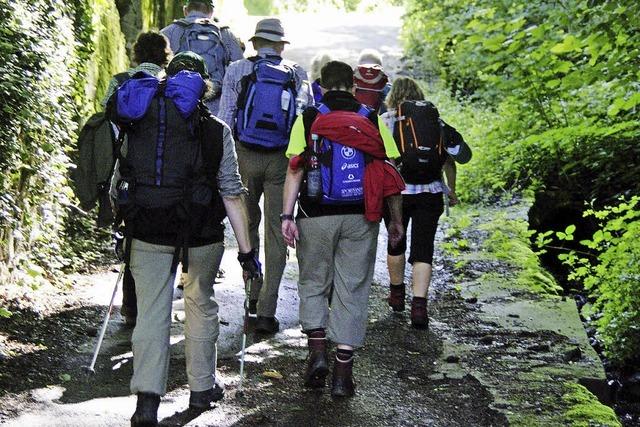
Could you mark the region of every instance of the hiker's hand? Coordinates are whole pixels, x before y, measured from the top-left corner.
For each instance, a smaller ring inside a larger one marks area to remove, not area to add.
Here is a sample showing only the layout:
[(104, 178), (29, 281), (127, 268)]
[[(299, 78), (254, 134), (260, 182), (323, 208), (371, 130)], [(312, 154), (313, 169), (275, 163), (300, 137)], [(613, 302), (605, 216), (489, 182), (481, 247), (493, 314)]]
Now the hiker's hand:
[(401, 240), (404, 234), (404, 228), (401, 222), (397, 221), (390, 221), (387, 228), (388, 235), (388, 239), (390, 246), (395, 248)]
[(292, 220), (287, 219), (282, 222), (282, 226), (281, 226), (283, 237), (287, 245), (293, 248), (295, 248), (296, 241), (299, 240), (299, 234), (298, 229), (296, 223)]
[(450, 191), (449, 195), (448, 193), (449, 203), (450, 208), (459, 204), (459, 201), (455, 192), (456, 191)]
[(243, 277), (245, 280), (257, 278), (262, 275), (261, 266), (258, 256), (258, 252), (256, 249), (252, 249), (249, 253), (239, 253), (237, 258), (243, 270)]

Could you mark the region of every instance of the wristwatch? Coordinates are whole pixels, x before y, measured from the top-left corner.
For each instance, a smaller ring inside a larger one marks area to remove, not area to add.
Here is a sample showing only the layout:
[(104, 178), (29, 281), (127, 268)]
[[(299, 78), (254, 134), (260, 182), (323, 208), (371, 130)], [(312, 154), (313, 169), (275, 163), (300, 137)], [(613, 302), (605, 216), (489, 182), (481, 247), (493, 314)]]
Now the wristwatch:
[(291, 214), (286, 214), (282, 213), (279, 215), (280, 221), (281, 223), (286, 220), (289, 220), (294, 221), (294, 216)]

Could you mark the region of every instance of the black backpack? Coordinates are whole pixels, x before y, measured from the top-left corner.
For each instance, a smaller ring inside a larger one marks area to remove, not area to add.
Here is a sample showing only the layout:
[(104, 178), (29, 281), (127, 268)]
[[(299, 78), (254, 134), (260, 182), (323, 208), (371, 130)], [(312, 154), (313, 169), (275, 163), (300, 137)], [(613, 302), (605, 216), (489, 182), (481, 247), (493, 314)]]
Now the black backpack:
[[(117, 205), (120, 218), (125, 221), (125, 235), (149, 242), (164, 244), (175, 242), (176, 251), (172, 270), (177, 266), (179, 250), (183, 248), (183, 270), (188, 266), (188, 248), (198, 241), (222, 235), (222, 223), (225, 213), (217, 187), (217, 174), (222, 155), (223, 126), (197, 98), (192, 100), (186, 99), (193, 93), (182, 89), (193, 83), (194, 73), (181, 72), (167, 80), (158, 81), (155, 77), (144, 75), (136, 76), (123, 85), (109, 103), (110, 117), (120, 124), (127, 137), (126, 153), (118, 146), (119, 169), (121, 177), (117, 184)], [(135, 112), (136, 116), (133, 120), (130, 112)]]
[(438, 110), (433, 104), (427, 101), (405, 101), (398, 107), (397, 114), (398, 118), (394, 125), (393, 135), (401, 154), (400, 163), (400, 172), (404, 179), (410, 184), (426, 184), (441, 179), (443, 166), (448, 156), (444, 144), (446, 124), (440, 119)]
[[(76, 168), (71, 170), (70, 174), (73, 185), (74, 192), (84, 210), (92, 210), (98, 203), (98, 211), (97, 226), (104, 227), (111, 225), (114, 219), (109, 199), (109, 186), (115, 163), (115, 137), (112, 125), (103, 112), (99, 112), (92, 115), (86, 122), (80, 130), (77, 142), (77, 149)], [(129, 77), (127, 72), (114, 75), (119, 85), (123, 84)]]

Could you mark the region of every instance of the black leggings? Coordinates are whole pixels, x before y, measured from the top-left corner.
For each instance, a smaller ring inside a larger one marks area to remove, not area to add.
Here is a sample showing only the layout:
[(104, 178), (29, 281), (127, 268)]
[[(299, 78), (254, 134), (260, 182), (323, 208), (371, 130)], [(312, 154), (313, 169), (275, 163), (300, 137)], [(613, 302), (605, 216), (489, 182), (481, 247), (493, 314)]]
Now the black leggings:
[[(402, 195), (403, 223), (405, 234), (395, 249), (388, 245), (387, 250), (388, 255), (395, 256), (403, 255), (406, 251), (407, 241), (406, 236), (410, 219), (411, 221), (411, 242), (409, 263), (420, 262), (432, 264), (434, 248), (434, 241), (439, 219), (444, 210), (443, 193), (421, 193), (414, 195)], [(385, 224), (388, 225), (389, 219), (389, 214), (387, 209), (385, 209)]]

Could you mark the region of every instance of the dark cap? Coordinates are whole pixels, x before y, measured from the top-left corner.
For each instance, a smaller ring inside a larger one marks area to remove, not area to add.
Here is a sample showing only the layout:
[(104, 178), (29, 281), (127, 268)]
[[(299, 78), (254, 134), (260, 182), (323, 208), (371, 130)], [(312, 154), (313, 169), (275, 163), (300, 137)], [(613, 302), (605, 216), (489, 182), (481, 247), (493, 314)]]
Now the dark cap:
[(185, 0), (185, 5), (187, 5), (193, 3), (199, 3), (207, 5), (214, 9), (215, 5), (213, 0)]
[(206, 64), (201, 56), (191, 51), (184, 51), (176, 54), (167, 66), (167, 75), (171, 76), (176, 74), (180, 71), (185, 70), (196, 72), (200, 74), (205, 79), (209, 78)]

